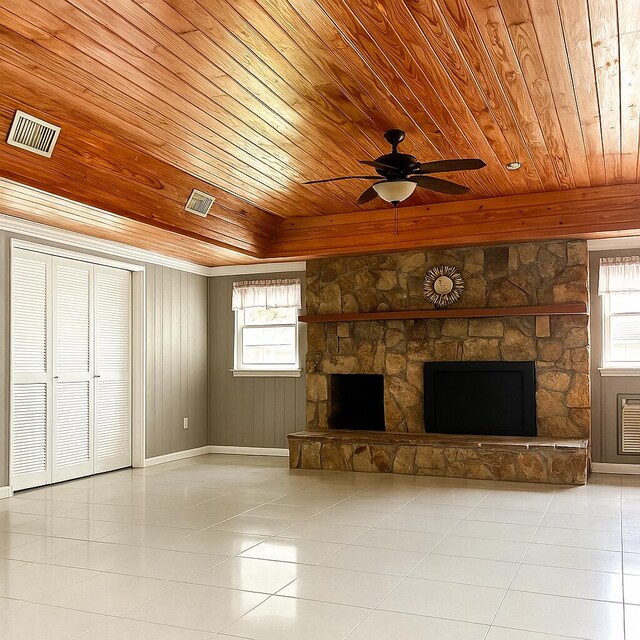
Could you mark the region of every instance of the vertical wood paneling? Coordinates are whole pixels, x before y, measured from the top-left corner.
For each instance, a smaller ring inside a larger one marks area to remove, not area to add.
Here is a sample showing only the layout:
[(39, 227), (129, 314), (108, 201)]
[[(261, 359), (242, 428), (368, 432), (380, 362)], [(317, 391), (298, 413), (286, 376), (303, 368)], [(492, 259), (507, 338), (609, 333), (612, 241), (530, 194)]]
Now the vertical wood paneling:
[[(208, 348), (207, 323), (207, 278), (163, 267), (147, 265), (147, 404), (146, 457), (153, 457), (208, 444), (207, 352)], [(189, 417), (189, 430), (183, 430), (183, 417)]]
[[(199, 414), (196, 414), (198, 407), (193, 405), (190, 401), (189, 395), (194, 386), (195, 377), (198, 373), (193, 371), (189, 366), (193, 352), (196, 346), (196, 333), (199, 327), (197, 326), (188, 326), (183, 339), (183, 344), (186, 344), (187, 356), (187, 369), (183, 384), (182, 392), (183, 414), (186, 416), (191, 416), (194, 423), (185, 433), (187, 444), (187, 448), (192, 448), (191, 443), (197, 439), (200, 418)], [(182, 317), (181, 321), (184, 327), (188, 319), (188, 310), (194, 307), (195, 301), (195, 295), (194, 282), (185, 274), (185, 289), (183, 295)]]
[[(188, 387), (189, 377), (191, 372), (189, 366), (189, 335), (194, 329), (188, 322), (189, 301), (188, 296), (188, 274), (185, 272), (179, 272), (180, 286), (180, 301), (178, 310), (181, 328), (178, 334), (180, 341), (180, 370), (183, 372), (180, 378), (180, 389), (179, 420), (188, 416)], [(180, 434), (180, 447), (187, 450), (189, 447), (188, 440), (189, 430), (183, 428)], [(196, 425), (197, 421), (197, 416), (192, 416), (191, 419)]]
[(208, 279), (189, 274), (190, 289), (194, 292), (189, 307), (195, 318), (195, 323), (188, 328), (193, 335), (193, 347), (189, 352), (188, 370), (189, 374), (189, 415), (195, 416), (195, 424), (189, 427), (189, 447), (192, 448), (208, 442), (208, 419), (209, 413), (208, 380)]
[(275, 378), (265, 379), (265, 390), (263, 410), (264, 422), (264, 438), (265, 446), (270, 447), (275, 447), (276, 438), (275, 433)]
[[(299, 378), (234, 378), (232, 372), (234, 357), (234, 317), (231, 308), (232, 282), (243, 278), (230, 276), (209, 279), (209, 394), (211, 405), (209, 420), (209, 443), (215, 445), (269, 447), (283, 448), (287, 446), (286, 434), (305, 428), (305, 404), (304, 375)], [(269, 278), (288, 277), (299, 277), (304, 280), (305, 273), (269, 274)], [(303, 330), (301, 340), (301, 358), (303, 363), (306, 344)]]
[(261, 439), (266, 440), (265, 425), (263, 417), (264, 415), (264, 400), (265, 378), (256, 378), (254, 381), (254, 389), (253, 418), (253, 431), (251, 440), (254, 441)]
[[(153, 444), (154, 456), (159, 455), (163, 448), (162, 440), (163, 430), (161, 427), (161, 423), (163, 415), (163, 408), (161, 403), (163, 384), (163, 370), (164, 354), (162, 349), (156, 346), (162, 344), (163, 326), (163, 315), (160, 311), (156, 309), (157, 304), (156, 300), (161, 300), (163, 283), (162, 278), (162, 268), (153, 268), (156, 273), (154, 295), (156, 296), (151, 300), (147, 299), (147, 304), (153, 304), (155, 309), (156, 341), (152, 347), (156, 355), (156, 368), (153, 374), (155, 381), (154, 396), (148, 396), (148, 404), (153, 405), (157, 422), (150, 426), (147, 421), (147, 433), (152, 437), (148, 438)], [(151, 453), (147, 453), (147, 457), (151, 457)], [(147, 323), (149, 323), (149, 311)], [(155, 424), (159, 425), (156, 429)]]
[[(154, 373), (157, 369), (157, 356), (155, 348), (156, 325), (155, 318), (147, 317), (146, 348), (146, 357), (147, 377), (146, 382), (148, 394), (152, 394), (156, 384), (156, 379)], [(155, 269), (148, 269), (145, 275), (146, 294), (145, 298), (147, 306), (150, 297), (154, 295), (155, 289), (155, 279), (156, 273)], [(146, 402), (146, 417), (147, 425), (155, 424), (156, 418), (156, 408), (154, 403)], [(149, 432), (147, 432), (146, 455), (150, 457), (155, 454), (155, 444), (149, 436)]]
[[(162, 271), (163, 287), (161, 299), (162, 303), (161, 312), (163, 316), (163, 339), (159, 346), (164, 352), (164, 362), (168, 365), (163, 367), (163, 386), (161, 399), (163, 410), (163, 420), (165, 424), (174, 424), (173, 409), (176, 401), (180, 399), (176, 399), (174, 383), (174, 374), (177, 364), (174, 359), (174, 342), (177, 337), (173, 330), (173, 310), (174, 304), (172, 275), (171, 270), (163, 267)], [(173, 451), (178, 449), (174, 443), (174, 437), (175, 429), (163, 428), (162, 435), (162, 451)]]

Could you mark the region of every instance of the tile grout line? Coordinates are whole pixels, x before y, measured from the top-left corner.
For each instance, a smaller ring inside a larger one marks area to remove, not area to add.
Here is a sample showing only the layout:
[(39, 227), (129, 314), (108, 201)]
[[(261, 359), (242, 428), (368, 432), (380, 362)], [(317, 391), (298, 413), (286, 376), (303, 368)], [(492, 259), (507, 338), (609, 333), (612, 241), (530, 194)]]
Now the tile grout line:
[(486, 640), (492, 628), (500, 610), (501, 609), (515, 579), (523, 563), (523, 561), (533, 542), (535, 536), (540, 527), (543, 520), (546, 515), (557, 492), (558, 491), (554, 491), (551, 496), (543, 515), (540, 521), (531, 537), (530, 541), (528, 542), (527, 547), (522, 555), (517, 568), (513, 575), (495, 612), (484, 636), (484, 640)]

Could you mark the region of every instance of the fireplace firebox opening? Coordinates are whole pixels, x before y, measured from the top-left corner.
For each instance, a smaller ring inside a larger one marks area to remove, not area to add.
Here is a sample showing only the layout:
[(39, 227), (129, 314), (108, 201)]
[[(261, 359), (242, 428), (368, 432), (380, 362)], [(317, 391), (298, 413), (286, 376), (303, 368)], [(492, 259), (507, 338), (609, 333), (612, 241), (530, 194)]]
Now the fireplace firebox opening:
[(330, 428), (335, 429), (368, 430), (385, 431), (384, 404), (384, 382), (383, 375), (375, 374), (332, 374), (330, 381), (330, 413), (328, 423)]
[(536, 419), (535, 362), (519, 362), (475, 361), (471, 362), (424, 362), (424, 403), (425, 431), (433, 433), (483, 435), (522, 436), (537, 436)]

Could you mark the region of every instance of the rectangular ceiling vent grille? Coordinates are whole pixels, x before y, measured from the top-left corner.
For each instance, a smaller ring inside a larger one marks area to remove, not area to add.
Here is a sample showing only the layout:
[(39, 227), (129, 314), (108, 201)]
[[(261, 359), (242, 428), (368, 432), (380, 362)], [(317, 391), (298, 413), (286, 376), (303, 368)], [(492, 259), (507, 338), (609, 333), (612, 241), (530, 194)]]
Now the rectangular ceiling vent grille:
[(212, 206), (215, 201), (215, 197), (201, 191), (194, 189), (189, 198), (184, 210), (202, 217), (206, 217)]
[(61, 128), (18, 110), (15, 115), (7, 140), (8, 144), (21, 148), (46, 157), (51, 157), (56, 142)]

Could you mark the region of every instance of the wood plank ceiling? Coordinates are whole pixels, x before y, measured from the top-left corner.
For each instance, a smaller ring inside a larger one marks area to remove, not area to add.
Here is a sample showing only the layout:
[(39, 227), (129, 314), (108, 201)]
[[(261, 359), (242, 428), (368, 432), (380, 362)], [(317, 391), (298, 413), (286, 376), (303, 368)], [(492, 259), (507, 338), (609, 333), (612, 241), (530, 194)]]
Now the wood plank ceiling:
[[(438, 214), (438, 203), (461, 199), (455, 234), (464, 236), (465, 211), (478, 212), (478, 200), (549, 192), (559, 204), (572, 191), (639, 182), (640, 12), (634, 0), (0, 0), (0, 131), (7, 132), (16, 108), (63, 127), (51, 160), (0, 143), (0, 176), (53, 194), (44, 210), (34, 211), (48, 196), (15, 187), (0, 189), (0, 211), (176, 254), (206, 265), (254, 261), (272, 256), (319, 255), (336, 232), (336, 216), (380, 209), (380, 199), (358, 208), (354, 203), (365, 186), (360, 180), (303, 186), (305, 180), (363, 173), (357, 160), (373, 158), (389, 150), (381, 135), (388, 128), (402, 128), (409, 134), (401, 149), (425, 161), (454, 157), (480, 157), (488, 164), (484, 170), (444, 176), (466, 183), (472, 190), (463, 199), (419, 189), (403, 204)], [(190, 215), (182, 209), (193, 187), (215, 194), (217, 200), (207, 220)], [(294, 231), (310, 227), (298, 218), (315, 218), (316, 242), (297, 247)], [(52, 196), (60, 196), (110, 212), (86, 214)], [(371, 250), (370, 239), (336, 249), (345, 252)], [(510, 172), (504, 166), (515, 159), (522, 163), (520, 171)], [(179, 234), (168, 250), (170, 234)]]

